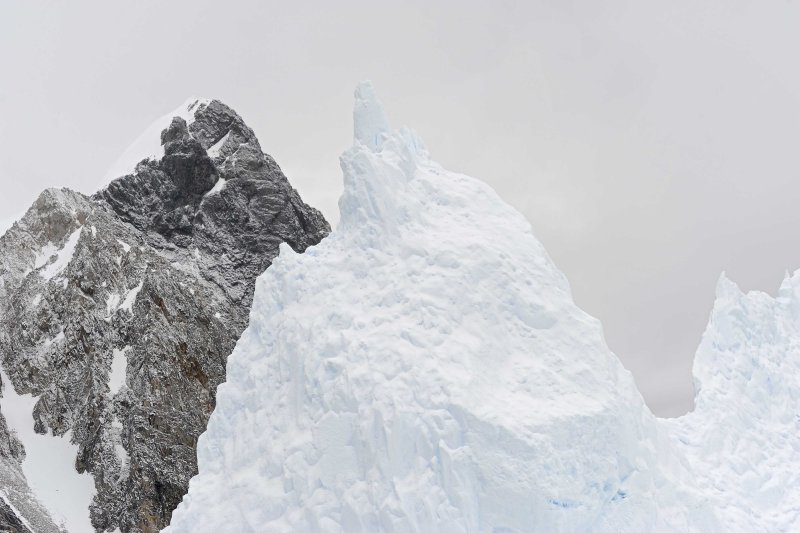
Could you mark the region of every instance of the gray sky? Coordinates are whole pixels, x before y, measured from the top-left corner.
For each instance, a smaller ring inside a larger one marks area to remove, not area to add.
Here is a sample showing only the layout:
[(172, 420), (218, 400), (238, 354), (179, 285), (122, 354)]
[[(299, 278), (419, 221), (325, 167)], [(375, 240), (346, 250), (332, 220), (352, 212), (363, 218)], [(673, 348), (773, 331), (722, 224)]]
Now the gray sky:
[(254, 2), (35, 2), (4, 0), (0, 5), (0, 220), (25, 208), (44, 187), (65, 186), (91, 193), (120, 152), (152, 121), (193, 95), (219, 98), (238, 110), (306, 199), (335, 223), (341, 184), (338, 154), (350, 144), (352, 91), (358, 80), (372, 79), (394, 123), (416, 128), (441, 165), (484, 179), (529, 218), (537, 234), (571, 282), (577, 303), (602, 320), (609, 344), (634, 374), (651, 408), (659, 415), (679, 414), (691, 408), (691, 362), (713, 302), (715, 281), (723, 269), (744, 288), (775, 291), (786, 269), (800, 268), (800, 187), (796, 159), (800, 137), (800, 74), (796, 57), (800, 44), (800, 5), (787, 1), (763, 2), (428, 1)]

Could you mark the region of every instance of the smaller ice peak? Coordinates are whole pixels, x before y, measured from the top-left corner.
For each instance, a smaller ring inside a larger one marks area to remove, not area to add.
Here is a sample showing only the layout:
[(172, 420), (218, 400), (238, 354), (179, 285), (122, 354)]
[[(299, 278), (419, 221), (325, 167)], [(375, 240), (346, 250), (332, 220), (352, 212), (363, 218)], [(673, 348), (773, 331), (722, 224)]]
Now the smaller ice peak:
[(764, 322), (774, 322), (779, 319), (784, 320), (797, 320), (800, 330), (800, 270), (793, 273), (786, 271), (775, 296), (760, 290), (754, 290), (744, 291), (723, 272), (719, 277), (716, 288), (716, 297), (711, 315), (711, 325), (723, 315), (732, 314), (739, 320), (747, 316), (760, 315), (774, 315), (773, 319)]
[(339, 202), (341, 216), (339, 229), (345, 234), (356, 235), (368, 245), (379, 245), (392, 235), (397, 235), (401, 226), (418, 217), (424, 203), (410, 185), (422, 167), (439, 166), (431, 162), (424, 144), (414, 132), (408, 128), (390, 129), (385, 113), (371, 83), (367, 81), (356, 86), (354, 108), (354, 146), (342, 155), (341, 162), (344, 178), (344, 192)]
[[(797, 270), (791, 273), (787, 270), (779, 288), (777, 296), (780, 300), (791, 302), (796, 307), (800, 308), (800, 270)], [(798, 316), (800, 316), (800, 312), (798, 312)]]
[(353, 111), (354, 123), (354, 141), (374, 152), (381, 152), (387, 149), (392, 152), (408, 152), (416, 159), (427, 159), (428, 152), (423, 142), (413, 130), (404, 127), (396, 129), (391, 128), (382, 104), (378, 98), (375, 89), (370, 81), (362, 81), (357, 86), (354, 93), (355, 98)]
[(390, 126), (383, 107), (376, 94), (371, 81), (362, 81), (357, 86), (354, 93), (355, 100), (353, 113), (354, 123), (354, 140), (375, 151), (379, 151), (385, 138), (390, 133)]
[(695, 404), (703, 410), (707, 404), (718, 404), (723, 401), (741, 404), (749, 398), (758, 397), (766, 390), (777, 391), (786, 379), (782, 369), (799, 365), (800, 360), (795, 357), (795, 339), (800, 338), (800, 273), (785, 276), (776, 298), (762, 291), (753, 290), (745, 293), (723, 273), (717, 283), (717, 297), (695, 358), (693, 370), (696, 392)]
[(785, 277), (776, 297), (761, 291), (741, 292), (735, 284), (723, 276), (718, 284), (717, 296), (708, 325), (696, 354), (693, 369), (695, 388), (695, 410), (670, 423), (678, 445), (683, 451), (697, 478), (698, 485), (708, 496), (728, 530), (747, 531), (793, 531), (797, 529), (797, 502), (800, 495), (800, 471), (796, 460), (800, 442), (797, 431), (797, 401), (800, 390), (800, 315), (796, 289), (799, 279), (797, 273)]
[(741, 309), (735, 313), (740, 316), (756, 313), (759, 309), (766, 313), (775, 313), (788, 319), (797, 319), (800, 329), (800, 269), (792, 273), (786, 271), (775, 296), (760, 290), (754, 290), (744, 291), (723, 272), (719, 277), (716, 288), (716, 298), (712, 315), (712, 322), (715, 316), (729, 312), (733, 309)]
[(703, 343), (708, 343), (718, 349), (738, 349), (741, 343), (746, 341), (747, 335), (755, 328), (761, 328), (768, 324), (774, 324), (774, 320), (769, 320), (768, 316), (779, 311), (776, 299), (763, 291), (751, 291), (745, 292), (722, 271), (716, 286), (716, 298), (710, 316), (709, 323), (703, 337)]
[(728, 277), (725, 271), (722, 271), (718, 279), (716, 286), (716, 297), (718, 300), (723, 299), (728, 299), (740, 297), (744, 295), (738, 285)]

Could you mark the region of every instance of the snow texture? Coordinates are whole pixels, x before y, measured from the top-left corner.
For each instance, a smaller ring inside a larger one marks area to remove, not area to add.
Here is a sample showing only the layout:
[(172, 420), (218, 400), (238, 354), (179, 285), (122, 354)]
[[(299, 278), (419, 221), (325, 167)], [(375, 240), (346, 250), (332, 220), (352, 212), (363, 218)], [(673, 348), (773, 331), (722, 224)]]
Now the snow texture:
[(629, 374), (605, 345), (600, 324), (573, 304), (568, 283), (531, 232), (529, 224), (482, 181), (445, 170), (430, 160), (422, 142), (409, 129), (391, 130), (369, 83), (356, 89), (354, 146), (341, 157), (345, 184), (338, 230), (301, 256), (282, 244), (280, 255), (258, 281), (249, 325), (228, 361), (227, 382), (219, 387), (216, 408), (198, 444), (199, 473), (174, 515), (168, 532), (254, 531), (361, 532), (662, 531), (723, 530), (668, 431), (649, 413)]

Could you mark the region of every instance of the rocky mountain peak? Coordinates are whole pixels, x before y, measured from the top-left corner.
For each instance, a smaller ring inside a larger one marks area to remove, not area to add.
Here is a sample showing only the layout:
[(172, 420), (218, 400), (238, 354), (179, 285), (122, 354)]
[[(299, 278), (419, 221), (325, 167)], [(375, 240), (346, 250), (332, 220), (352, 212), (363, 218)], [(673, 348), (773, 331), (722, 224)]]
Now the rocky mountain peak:
[[(49, 483), (35, 470), (36, 454), (22, 455), (30, 443), (15, 438), (4, 417), (0, 418), (0, 477), (21, 480), (12, 504), (26, 515), (19, 518), (51, 524), (42, 530), (57, 530), (58, 515), (64, 516), (67, 529), (158, 531), (166, 525), (196, 470), (196, 443), (215, 404), (216, 388), (225, 378), (225, 361), (247, 322), (256, 277), (270, 265), (284, 241), (299, 253), (320, 241), (331, 229), (320, 213), (303, 202), (272, 158), (263, 152), (254, 134), (237, 113), (219, 101), (194, 99), (151, 126), (126, 154), (131, 167), (92, 197), (62, 188), (44, 191), (24, 217), (0, 238), (0, 361), (6, 380), (4, 393), (30, 394), (37, 399), (27, 418), (37, 433), (63, 437), (74, 445), (73, 469), (91, 474), (96, 492), (84, 495), (85, 503), (65, 510), (41, 488)], [(26, 477), (47, 512), (41, 513), (25, 487)], [(0, 415), (7, 403), (0, 398)]]

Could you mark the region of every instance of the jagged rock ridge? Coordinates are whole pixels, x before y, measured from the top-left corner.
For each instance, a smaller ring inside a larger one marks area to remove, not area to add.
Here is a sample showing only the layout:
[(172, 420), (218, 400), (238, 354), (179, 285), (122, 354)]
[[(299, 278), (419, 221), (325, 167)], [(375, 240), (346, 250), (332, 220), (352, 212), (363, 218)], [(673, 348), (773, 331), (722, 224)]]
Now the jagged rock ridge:
[[(97, 492), (91, 507), (91, 523), (98, 531), (157, 531), (166, 525), (196, 471), (195, 443), (215, 405), (216, 388), (225, 378), (225, 361), (246, 325), (255, 278), (269, 266), (283, 241), (300, 253), (321, 240), (331, 230), (320, 213), (304, 203), (272, 158), (263, 152), (253, 132), (235, 112), (217, 100), (185, 103), (161, 135), (163, 153), (139, 162), (131, 172), (91, 197), (65, 189), (45, 191), (22, 219), (0, 239), (0, 361), (16, 392), (39, 397), (33, 412), (36, 431), (68, 436), (78, 447), (76, 467), (93, 475)], [(12, 467), (21, 463), (16, 436), (0, 431), (8, 446), (0, 448), (0, 457)]]

